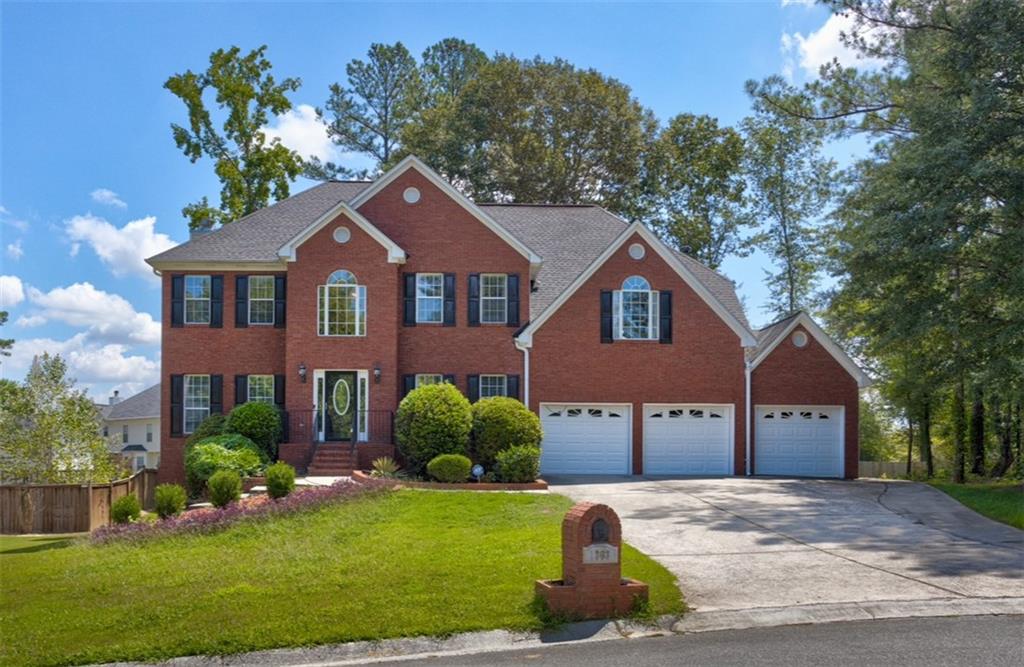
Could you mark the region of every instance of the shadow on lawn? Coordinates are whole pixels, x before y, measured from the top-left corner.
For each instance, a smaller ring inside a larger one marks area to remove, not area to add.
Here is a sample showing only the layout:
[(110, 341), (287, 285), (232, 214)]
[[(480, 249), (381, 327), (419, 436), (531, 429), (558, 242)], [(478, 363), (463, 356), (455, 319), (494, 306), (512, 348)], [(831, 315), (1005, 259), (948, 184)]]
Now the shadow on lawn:
[(71, 537), (55, 538), (47, 536), (22, 537), (18, 536), (5, 536), (0, 543), (0, 557), (17, 554), (36, 553), (56, 549), (61, 549), (71, 546), (76, 540)]

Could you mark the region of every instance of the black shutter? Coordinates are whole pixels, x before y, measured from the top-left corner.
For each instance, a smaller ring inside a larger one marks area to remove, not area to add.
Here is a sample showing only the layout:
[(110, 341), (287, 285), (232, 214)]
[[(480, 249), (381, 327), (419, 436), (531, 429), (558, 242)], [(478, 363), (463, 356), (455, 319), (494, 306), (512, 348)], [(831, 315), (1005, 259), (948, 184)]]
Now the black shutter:
[(274, 283), (275, 283), (274, 310), (274, 328), (285, 328), (286, 324), (286, 276), (275, 276)]
[(404, 281), (403, 310), (403, 326), (415, 326), (416, 322), (416, 273), (403, 273)]
[(663, 344), (672, 344), (672, 292), (663, 290), (659, 292), (659, 342)]
[(403, 398), (415, 389), (415, 375), (411, 374), (407, 374), (402, 376), (402, 398)]
[(239, 405), (248, 402), (248, 375), (235, 375), (235, 405)]
[(171, 275), (171, 327), (182, 327), (184, 324), (184, 275)]
[(170, 375), (170, 436), (183, 436), (183, 410), (184, 388), (184, 375)]
[(470, 402), (476, 402), (479, 398), (479, 375), (468, 375), (468, 398)]
[(221, 328), (223, 325), (223, 275), (211, 276), (211, 307), (210, 328)]
[(274, 377), (274, 403), (282, 410), (284, 410), (285, 398), (285, 390), (286, 384), (285, 375), (281, 374), (276, 374)]
[(508, 375), (506, 378), (506, 396), (520, 400), (520, 375)]
[(468, 278), (468, 326), (479, 326), (480, 322), (480, 278), (479, 274), (470, 274)]
[(451, 374), (445, 374), (443, 377), (443, 381), (454, 386), (455, 386), (456, 383), (455, 376)]
[(223, 375), (210, 375), (210, 393), (209, 406), (210, 414), (223, 414)]
[(445, 273), (443, 277), (443, 326), (455, 326), (456, 313), (455, 312), (455, 299), (456, 285), (454, 273)]
[(244, 328), (248, 326), (248, 276), (244, 275), (236, 276), (235, 297), (235, 328)]
[(518, 274), (509, 274), (507, 277), (507, 326), (518, 327), (520, 323), (519, 314), (519, 308), (520, 304), (519, 297), (519, 285), (520, 283)]
[(600, 294), (600, 319), (601, 343), (612, 343), (613, 337), (613, 323), (612, 310), (613, 292), (610, 290), (602, 290)]

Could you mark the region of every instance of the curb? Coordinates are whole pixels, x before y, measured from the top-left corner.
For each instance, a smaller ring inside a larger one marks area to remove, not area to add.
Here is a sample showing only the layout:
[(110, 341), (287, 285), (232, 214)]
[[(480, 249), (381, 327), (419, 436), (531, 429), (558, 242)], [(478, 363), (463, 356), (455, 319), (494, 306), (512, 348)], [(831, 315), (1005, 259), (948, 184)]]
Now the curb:
[[(650, 625), (628, 621), (588, 621), (568, 624), (556, 630), (539, 633), (499, 630), (464, 633), (445, 638), (419, 637), (345, 643), (308, 648), (278, 649), (223, 656), (193, 656), (176, 658), (160, 664), (187, 667), (262, 665), (287, 665), (293, 667), (326, 667), (476, 654), (523, 649), (538, 649), (566, 643), (593, 642), (780, 626), (903, 618), (996, 615), (1024, 615), (1024, 597), (997, 598), (949, 598), (816, 604), (735, 610), (715, 610), (690, 612), (683, 617), (667, 616)], [(139, 663), (109, 663), (118, 666)]]

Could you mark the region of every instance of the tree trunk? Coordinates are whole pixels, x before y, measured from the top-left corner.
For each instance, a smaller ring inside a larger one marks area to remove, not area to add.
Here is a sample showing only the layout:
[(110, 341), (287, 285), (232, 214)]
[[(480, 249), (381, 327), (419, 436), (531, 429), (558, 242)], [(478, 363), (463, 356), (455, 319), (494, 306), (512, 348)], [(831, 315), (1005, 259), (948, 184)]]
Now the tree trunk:
[(926, 397), (923, 407), (923, 415), (920, 424), (920, 436), (919, 453), (921, 461), (925, 465), (926, 475), (929, 479), (934, 476), (934, 470), (932, 454), (932, 444), (930, 434), (930, 399)]
[(973, 394), (973, 402), (970, 426), (971, 461), (971, 473), (978, 475), (983, 475), (985, 471), (985, 415), (983, 391), (980, 386), (975, 386)]
[(965, 482), (966, 434), (965, 403), (965, 384), (962, 371), (959, 371), (953, 394), (952, 409), (954, 444), (954, 456), (952, 476), (953, 482), (960, 484)]
[(908, 421), (908, 432), (906, 472), (907, 478), (911, 477), (912, 471), (912, 457), (914, 438), (914, 422), (908, 415), (907, 423)]
[(1000, 454), (999, 459), (992, 472), (993, 477), (1001, 477), (1006, 474), (1013, 462), (1012, 439), (1013, 439), (1012, 402), (1007, 401), (1006, 412), (1000, 411), (1000, 401), (996, 399), (993, 403), (993, 420), (1000, 442)]

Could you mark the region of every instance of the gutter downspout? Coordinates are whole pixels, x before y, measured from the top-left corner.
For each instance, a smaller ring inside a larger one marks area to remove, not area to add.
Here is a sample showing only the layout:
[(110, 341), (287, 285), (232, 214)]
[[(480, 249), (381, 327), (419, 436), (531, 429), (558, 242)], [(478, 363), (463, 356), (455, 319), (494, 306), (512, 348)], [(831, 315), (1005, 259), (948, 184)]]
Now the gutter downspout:
[(530, 368), (529, 345), (524, 344), (516, 338), (515, 343), (515, 347), (524, 353), (524, 362), (523, 403), (529, 410), (530, 406)]
[(751, 426), (752, 422), (751, 413), (751, 376), (752, 374), (751, 363), (748, 359), (745, 364), (745, 399), (746, 404), (745, 413), (745, 470), (746, 476), (752, 476), (751, 447)]

